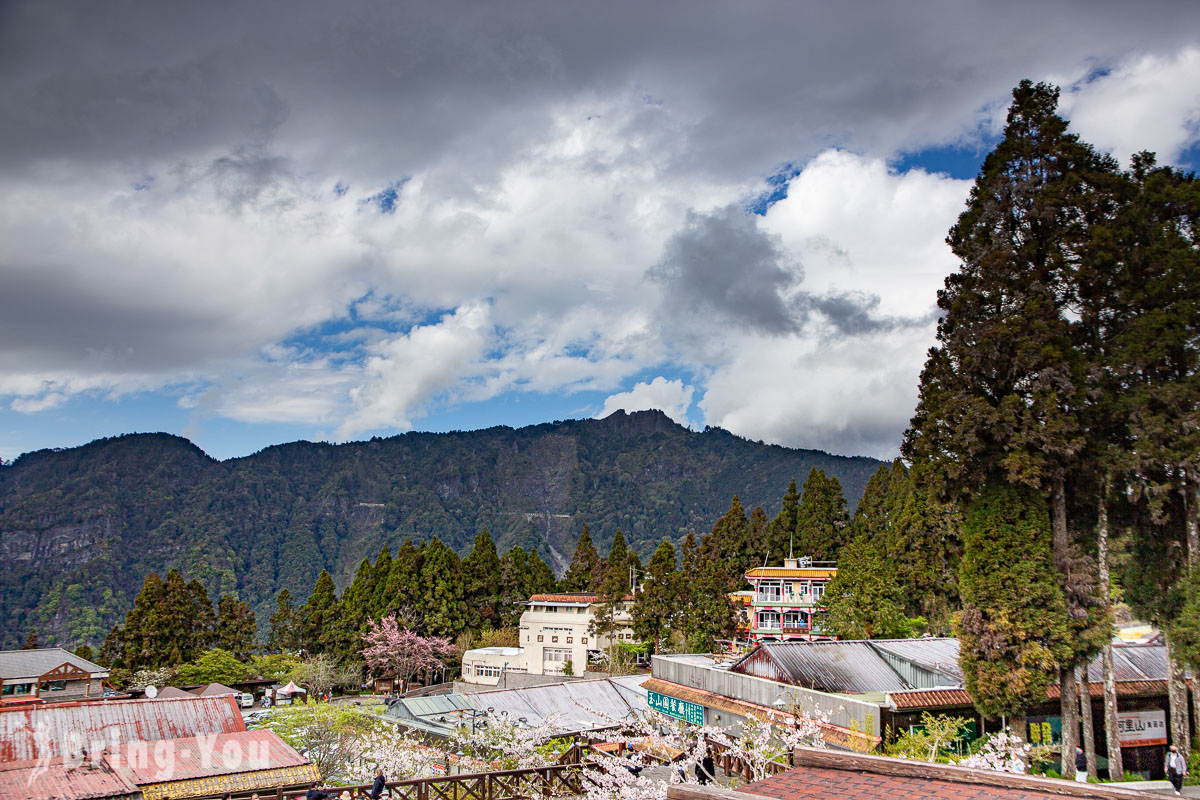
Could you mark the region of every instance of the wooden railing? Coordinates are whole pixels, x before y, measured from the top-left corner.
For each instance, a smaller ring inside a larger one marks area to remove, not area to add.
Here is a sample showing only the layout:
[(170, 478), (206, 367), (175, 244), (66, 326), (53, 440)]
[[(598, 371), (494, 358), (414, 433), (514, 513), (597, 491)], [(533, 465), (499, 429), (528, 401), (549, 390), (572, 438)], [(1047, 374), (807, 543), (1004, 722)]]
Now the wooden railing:
[[(730, 753), (726, 747), (708, 739), (707, 746), (713, 757), (716, 767), (722, 770), (726, 776), (738, 775), (747, 781), (753, 780), (753, 772), (751, 767), (742, 759)], [(772, 775), (786, 771), (791, 768), (791, 753), (777, 761), (771, 762), (767, 765), (767, 774)]]
[[(578, 795), (583, 794), (583, 772), (589, 766), (583, 756), (586, 748), (575, 745), (556, 764), (544, 767), (451, 775), (387, 782), (385, 796), (397, 800), (534, 800), (567, 794)], [(248, 800), (254, 794), (262, 800), (297, 800), (303, 798), (310, 786), (279, 786), (272, 790), (246, 790), (232, 794), (233, 800)], [(331, 800), (336, 800), (345, 793), (356, 800), (368, 799), (372, 784), (331, 786), (326, 790)], [(194, 800), (209, 800), (225, 796), (214, 794)]]

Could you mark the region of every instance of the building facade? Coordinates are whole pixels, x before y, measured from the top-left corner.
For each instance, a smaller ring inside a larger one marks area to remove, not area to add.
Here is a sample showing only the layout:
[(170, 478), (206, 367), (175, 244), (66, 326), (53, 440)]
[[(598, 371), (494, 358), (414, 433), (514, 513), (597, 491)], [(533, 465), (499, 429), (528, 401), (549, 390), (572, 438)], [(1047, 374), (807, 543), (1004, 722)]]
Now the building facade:
[(829, 638), (821, 633), (819, 621), (814, 623), (814, 618), (824, 611), (823, 600), (826, 587), (837, 573), (836, 564), (832, 562), (815, 562), (808, 558), (787, 558), (783, 567), (755, 567), (746, 572), (745, 577), (752, 587), (753, 595), (750, 600), (748, 638), (751, 643), (794, 640), (808, 640)]
[(110, 674), (107, 669), (61, 648), (0, 651), (0, 703), (51, 702), (74, 701), (99, 698), (103, 696), (102, 680)]
[(612, 638), (595, 633), (595, 621), (603, 612), (598, 595), (592, 593), (536, 594), (530, 598), (519, 622), (519, 640), (517, 648), (501, 647), (481, 648), (467, 651), (463, 656), (462, 681), (496, 686), (507, 672), (536, 675), (582, 675), (590, 661), (601, 656), (613, 641), (634, 643), (630, 613), (634, 597), (626, 596), (619, 605), (614, 621), (616, 625)]

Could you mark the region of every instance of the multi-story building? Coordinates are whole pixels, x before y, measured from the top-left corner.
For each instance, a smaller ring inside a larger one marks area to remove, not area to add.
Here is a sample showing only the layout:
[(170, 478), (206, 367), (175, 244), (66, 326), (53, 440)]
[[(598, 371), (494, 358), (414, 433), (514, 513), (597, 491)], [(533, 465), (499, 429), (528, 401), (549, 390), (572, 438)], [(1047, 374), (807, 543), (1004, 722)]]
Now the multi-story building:
[(819, 622), (814, 626), (814, 616), (824, 611), (823, 598), (827, 584), (838, 573), (834, 562), (815, 562), (808, 558), (786, 558), (783, 567), (757, 567), (751, 569), (744, 575), (754, 590), (750, 606), (749, 641), (756, 642), (830, 638), (821, 633)]
[[(600, 655), (610, 644), (609, 636), (594, 633), (594, 622), (600, 610), (599, 596), (591, 592), (566, 594), (535, 594), (528, 600), (526, 610), (520, 618), (518, 648), (504, 647), (481, 648), (467, 651), (463, 656), (462, 679), (467, 682), (495, 685), (506, 672), (539, 675), (564, 675), (566, 665), (570, 662), (572, 675), (582, 675), (593, 654)], [(614, 638), (618, 641), (634, 642), (630, 613), (633, 597), (626, 595), (616, 613)]]

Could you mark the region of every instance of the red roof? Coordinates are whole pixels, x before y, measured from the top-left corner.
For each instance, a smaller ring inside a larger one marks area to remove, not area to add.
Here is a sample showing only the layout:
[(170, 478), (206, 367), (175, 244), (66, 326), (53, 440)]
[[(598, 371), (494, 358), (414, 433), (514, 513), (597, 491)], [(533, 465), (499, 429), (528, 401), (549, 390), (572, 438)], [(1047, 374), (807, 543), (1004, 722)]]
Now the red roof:
[[(964, 689), (933, 689), (889, 692), (887, 696), (897, 711), (905, 711), (925, 709), (972, 707), (973, 703), (968, 692)], [(1150, 680), (1148, 681), (1121, 681), (1116, 683), (1117, 695), (1123, 697), (1139, 697), (1167, 695), (1166, 681)], [(1103, 697), (1103, 683), (1090, 683), (1089, 688), (1091, 696), (1096, 698)], [(1060, 690), (1058, 684), (1051, 684), (1047, 690), (1047, 698), (1054, 700), (1059, 698)]]
[(796, 768), (741, 787), (738, 791), (783, 800), (875, 800), (879, 798), (903, 798), (910, 800), (1056, 800), (1064, 795), (1084, 798), (1109, 799), (1145, 797), (1142, 792), (1121, 788), (1117, 785), (1078, 784), (1068, 781), (965, 768), (957, 766), (809, 748), (798, 748), (795, 752)]
[(144, 742), (127, 742), (106, 757), (113, 768), (130, 778), (136, 784), (143, 785), (227, 774), (249, 772), (308, 764), (309, 760), (298, 753), (271, 730), (255, 730), (209, 736), (180, 738), (147, 746)]
[[(529, 602), (552, 602), (575, 603), (594, 603), (598, 601), (599, 595), (595, 593), (539, 593), (531, 596)], [(631, 601), (635, 598), (631, 595), (626, 595), (622, 600)]]
[(155, 742), (166, 739), (245, 731), (246, 727), (233, 697), (193, 697), (188, 698), (94, 702), (57, 703), (0, 710), (0, 762), (75, 756), (81, 747), (94, 749), (93, 742), (101, 742), (104, 747), (135, 741)]
[(138, 788), (114, 772), (106, 762), (86, 760), (78, 764), (67, 764), (57, 760), (50, 764), (33, 761), (19, 761), (0, 764), (0, 797), (10, 800), (89, 800), (96, 798), (119, 798), (140, 796)]

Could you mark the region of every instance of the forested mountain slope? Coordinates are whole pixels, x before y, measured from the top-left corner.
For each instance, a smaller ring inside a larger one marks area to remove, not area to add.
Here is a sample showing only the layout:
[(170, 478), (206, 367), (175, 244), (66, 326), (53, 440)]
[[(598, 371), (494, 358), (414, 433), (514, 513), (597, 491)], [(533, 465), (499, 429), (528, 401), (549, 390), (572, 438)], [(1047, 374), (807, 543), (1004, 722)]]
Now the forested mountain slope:
[(716, 428), (692, 433), (658, 412), (617, 413), (605, 419), (564, 421), (516, 429), (498, 427), (474, 432), (416, 433), (338, 445), (299, 442), (271, 447), (245, 458), (216, 462), (185, 439), (165, 434), (131, 434), (70, 449), (29, 453), (0, 469), (0, 553), (6, 565), (0, 580), (1, 647), (17, 646), (30, 628), (59, 643), (98, 642), (127, 609), (147, 573), (176, 567), (205, 584), (212, 596), (235, 591), (262, 615), (282, 587), (304, 597), (324, 567), (345, 585), (364, 556), (374, 557), (385, 544), (395, 553), (404, 540), (438, 537), (461, 554), (469, 550), (476, 531), (488, 527), (502, 552), (512, 546), (534, 547), (556, 570), (565, 567), (584, 522), (603, 551), (619, 527), (637, 552), (646, 558), (662, 538), (678, 541), (690, 530), (707, 532), (737, 493), (747, 509), (760, 504), (774, 515), (787, 484), (817, 467), (841, 479), (851, 509), (880, 461), (753, 443)]

